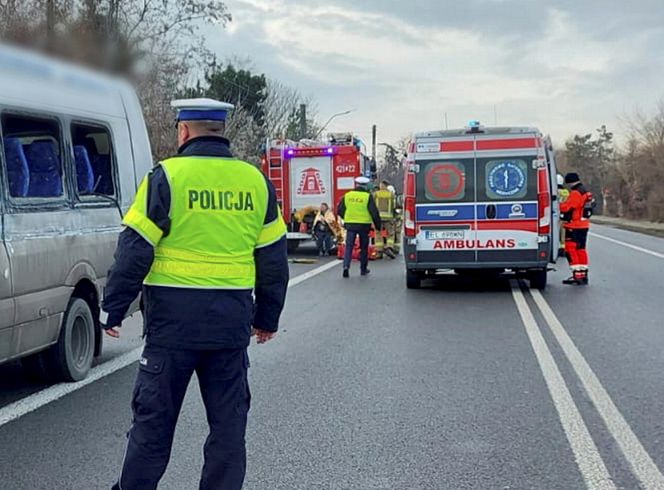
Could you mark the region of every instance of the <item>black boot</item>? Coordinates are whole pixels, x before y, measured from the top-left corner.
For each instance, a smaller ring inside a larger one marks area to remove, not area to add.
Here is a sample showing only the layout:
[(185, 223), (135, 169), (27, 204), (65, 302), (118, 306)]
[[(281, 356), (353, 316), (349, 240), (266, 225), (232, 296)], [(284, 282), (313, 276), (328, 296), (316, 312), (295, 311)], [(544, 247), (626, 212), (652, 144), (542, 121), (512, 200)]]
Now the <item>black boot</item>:
[(349, 276), (349, 269), (343, 269), (343, 272), (342, 277), (344, 278), (348, 278)]
[(574, 275), (562, 281), (563, 284), (568, 285), (576, 285), (578, 284), (577, 280)]

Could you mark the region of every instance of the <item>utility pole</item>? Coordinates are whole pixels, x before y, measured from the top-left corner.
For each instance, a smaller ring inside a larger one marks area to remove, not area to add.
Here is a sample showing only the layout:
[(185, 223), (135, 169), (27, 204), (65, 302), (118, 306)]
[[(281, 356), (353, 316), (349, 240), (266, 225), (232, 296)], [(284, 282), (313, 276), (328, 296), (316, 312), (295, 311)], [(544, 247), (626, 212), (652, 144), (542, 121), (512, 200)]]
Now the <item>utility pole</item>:
[(301, 104), (300, 107), (300, 114), (299, 123), (300, 127), (299, 131), (300, 135), (300, 139), (302, 139), (306, 137), (307, 128), (306, 113), (306, 104)]
[(375, 162), (376, 160), (376, 142), (377, 128), (375, 124), (372, 127), (372, 161)]

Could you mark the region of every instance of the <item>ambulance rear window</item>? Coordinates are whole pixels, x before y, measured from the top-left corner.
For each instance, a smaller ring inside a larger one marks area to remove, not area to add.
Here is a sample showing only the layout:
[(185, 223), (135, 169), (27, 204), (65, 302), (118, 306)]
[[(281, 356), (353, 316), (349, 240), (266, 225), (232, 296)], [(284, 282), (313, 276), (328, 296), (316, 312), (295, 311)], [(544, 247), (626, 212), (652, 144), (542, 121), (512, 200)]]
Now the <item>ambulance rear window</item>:
[(533, 158), (506, 158), (490, 158), (477, 160), (478, 178), (478, 198), (492, 200), (520, 200), (537, 198), (537, 190), (536, 173), (528, 163)]
[(474, 161), (470, 160), (446, 161), (420, 163), (421, 168), (417, 180), (417, 196), (419, 202), (468, 202), (474, 200)]

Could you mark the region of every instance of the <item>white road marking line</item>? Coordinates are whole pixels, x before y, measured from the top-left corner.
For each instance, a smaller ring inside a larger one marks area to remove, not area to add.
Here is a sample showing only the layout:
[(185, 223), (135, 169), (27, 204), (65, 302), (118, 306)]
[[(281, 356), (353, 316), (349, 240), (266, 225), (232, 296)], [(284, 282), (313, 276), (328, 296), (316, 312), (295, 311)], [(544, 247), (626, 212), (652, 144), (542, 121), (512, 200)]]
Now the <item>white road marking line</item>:
[(288, 286), (289, 288), (301, 283), (313, 277), (334, 267), (343, 263), (341, 260), (336, 260), (336, 259), (332, 261), (316, 268), (307, 272), (297, 276), (289, 281)]
[(587, 393), (606, 425), (609, 431), (618, 444), (636, 476), (645, 490), (664, 490), (664, 477), (643, 446), (583, 356), (567, 333), (555, 314), (540, 292), (536, 290), (530, 291), (538, 307), (577, 375), (580, 379)]
[(597, 238), (617, 244), (622, 246), (628, 248), (659, 258), (664, 259), (664, 254), (648, 249), (638, 246), (622, 241), (603, 235), (592, 232), (591, 231), (590, 235)]
[(138, 347), (128, 352), (91, 369), (88, 375), (84, 380), (74, 383), (63, 383), (52, 386), (41, 391), (12, 403), (0, 409), (0, 427), (5, 424), (35, 410), (68, 394), (80, 389), (137, 361), (141, 357), (142, 347)]
[(512, 294), (522, 321), (535, 354), (568, 441), (574, 454), (575, 461), (585, 482), (587, 488), (591, 490), (615, 490), (616, 488), (575, 402), (545, 341), (534, 317), (527, 303), (524, 295), (516, 281), (512, 281)]
[[(65, 383), (57, 384), (0, 408), (0, 427), (65, 396), (132, 364), (140, 359), (143, 347), (141, 346), (95, 367), (91, 369), (88, 375), (84, 380), (74, 383)], [(328, 270), (341, 263), (341, 261), (335, 260), (291, 279), (288, 284), (289, 288), (301, 283), (319, 274)]]

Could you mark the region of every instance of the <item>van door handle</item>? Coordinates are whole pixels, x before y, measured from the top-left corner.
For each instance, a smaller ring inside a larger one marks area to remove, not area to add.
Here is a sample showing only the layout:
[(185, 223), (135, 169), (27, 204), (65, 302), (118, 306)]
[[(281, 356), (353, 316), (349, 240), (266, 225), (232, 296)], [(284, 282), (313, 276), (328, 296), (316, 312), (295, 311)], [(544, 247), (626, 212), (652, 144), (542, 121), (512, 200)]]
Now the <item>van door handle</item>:
[(486, 206), (486, 215), (487, 219), (495, 219), (497, 214), (497, 209), (495, 205), (494, 204), (490, 204)]

